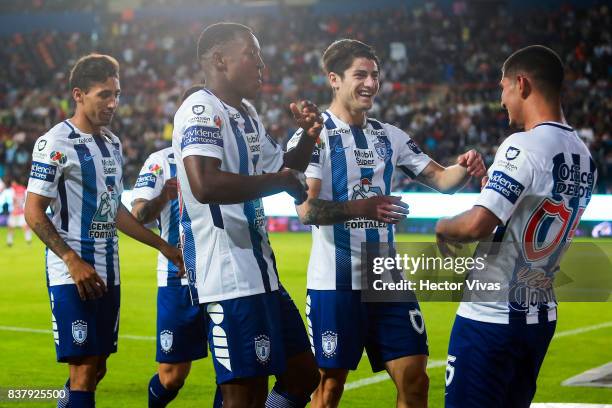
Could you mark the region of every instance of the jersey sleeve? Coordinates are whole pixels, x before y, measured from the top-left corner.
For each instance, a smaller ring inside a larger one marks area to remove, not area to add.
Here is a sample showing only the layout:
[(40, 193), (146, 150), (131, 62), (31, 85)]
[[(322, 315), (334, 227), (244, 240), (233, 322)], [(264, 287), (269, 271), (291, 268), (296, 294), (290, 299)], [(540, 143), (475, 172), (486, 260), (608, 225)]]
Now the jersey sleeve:
[(224, 148), (230, 124), (226, 122), (224, 112), (213, 103), (204, 99), (187, 99), (181, 108), (180, 123), (174, 124), (179, 126), (180, 132), (180, 141), (181, 155), (182, 159), (193, 155), (213, 157), (223, 161)]
[(260, 139), (261, 148), (262, 172), (269, 173), (278, 172), (282, 167), (284, 159), (284, 153), (281, 145), (273, 139), (271, 135), (265, 130), (264, 126), (260, 124), (260, 134), (265, 135)]
[(410, 136), (403, 131), (396, 127), (391, 125), (386, 125), (388, 128), (388, 133), (393, 142), (393, 147), (397, 152), (397, 159), (396, 166), (406, 174), (412, 178), (416, 178), (431, 161), (431, 158), (421, 150), (415, 141), (410, 138)]
[(132, 196), (132, 202), (138, 199), (152, 200), (153, 199), (160, 195), (165, 181), (164, 164), (161, 156), (154, 154), (148, 157), (141, 169), (133, 189)]
[[(325, 149), (324, 135), (325, 130), (322, 130), (320, 135), (313, 149), (310, 161), (304, 173), (307, 178), (311, 178), (322, 179), (322, 165), (324, 161)], [(303, 129), (299, 128), (290, 139), (287, 145), (287, 151), (294, 149), (298, 144), (303, 134)]]
[(32, 164), (29, 176), (28, 186), (27, 191), (50, 198), (54, 198), (57, 196), (58, 184), (67, 162), (67, 154), (66, 147), (59, 138), (54, 138), (44, 135), (37, 140), (34, 146), (32, 156)]
[(528, 155), (528, 151), (520, 146), (511, 135), (500, 146), (496, 154), (494, 163), (488, 170), (489, 180), (479, 196), (475, 204), (487, 208), (497, 216), (502, 223), (506, 223), (519, 203), (525, 196), (533, 181), (534, 173), (534, 166)]

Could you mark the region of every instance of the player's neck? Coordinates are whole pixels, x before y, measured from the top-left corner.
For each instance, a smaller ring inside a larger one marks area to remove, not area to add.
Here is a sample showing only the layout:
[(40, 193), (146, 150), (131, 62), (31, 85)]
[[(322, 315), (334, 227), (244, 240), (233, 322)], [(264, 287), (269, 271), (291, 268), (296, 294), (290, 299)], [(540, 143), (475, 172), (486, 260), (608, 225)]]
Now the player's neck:
[(526, 131), (530, 130), (539, 124), (545, 122), (549, 122), (566, 123), (563, 111), (560, 104), (556, 105), (547, 104), (547, 103), (538, 102), (532, 104), (529, 108), (525, 110), (525, 114), (524, 127)]
[(334, 114), (338, 118), (344, 122), (352, 126), (364, 126), (366, 122), (366, 113), (363, 111), (353, 111), (349, 108), (343, 104), (336, 100), (334, 100), (331, 104), (329, 108), (330, 112)]
[(237, 109), (241, 108), (242, 100), (242, 96), (233, 92), (228, 88), (215, 83), (211, 83), (211, 85), (206, 88), (211, 92), (218, 98), (226, 104)]
[(97, 126), (91, 123), (91, 122), (86, 116), (81, 114), (75, 113), (74, 116), (69, 119), (79, 130), (85, 133), (93, 135), (99, 135), (100, 133), (101, 126)]

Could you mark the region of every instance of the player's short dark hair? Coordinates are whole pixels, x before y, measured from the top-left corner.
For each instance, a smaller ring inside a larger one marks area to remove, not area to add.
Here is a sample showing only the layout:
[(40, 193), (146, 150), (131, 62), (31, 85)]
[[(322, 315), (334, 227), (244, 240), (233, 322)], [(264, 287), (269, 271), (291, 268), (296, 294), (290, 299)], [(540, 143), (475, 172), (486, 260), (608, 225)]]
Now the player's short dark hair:
[(247, 33), (252, 34), (252, 30), (249, 27), (242, 24), (231, 22), (220, 22), (207, 26), (202, 32), (198, 40), (197, 49), (197, 55), (198, 61), (210, 51), (214, 47), (218, 45), (222, 45), (236, 38), (238, 34)]
[(183, 102), (190, 96), (194, 93), (199, 91), (205, 88), (205, 84), (195, 84), (197, 85), (193, 85), (184, 92), (181, 97), (180, 101), (181, 103)]
[(562, 89), (564, 78), (564, 66), (562, 61), (556, 52), (549, 48), (541, 45), (532, 45), (514, 52), (504, 63), (502, 69), (503, 76), (509, 78), (518, 73), (525, 73), (534, 81), (537, 88), (546, 95), (553, 97), (558, 97)]
[(334, 72), (342, 77), (344, 72), (352, 65), (354, 59), (359, 58), (366, 58), (375, 61), (378, 67), (380, 67), (379, 59), (372, 47), (360, 41), (352, 39), (341, 39), (332, 43), (323, 53), (323, 68), (326, 73)]
[(107, 55), (93, 53), (79, 58), (70, 72), (69, 81), (70, 89), (79, 88), (85, 92), (95, 83), (105, 82), (110, 77), (119, 78), (119, 64), (117, 60), (111, 56)]

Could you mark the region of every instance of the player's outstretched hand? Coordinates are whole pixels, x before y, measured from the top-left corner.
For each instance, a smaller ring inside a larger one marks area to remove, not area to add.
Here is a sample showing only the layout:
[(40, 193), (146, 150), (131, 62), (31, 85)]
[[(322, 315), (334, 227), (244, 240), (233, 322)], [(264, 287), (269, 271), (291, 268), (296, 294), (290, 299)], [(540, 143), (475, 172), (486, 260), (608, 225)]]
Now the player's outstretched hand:
[(304, 129), (304, 132), (311, 138), (316, 140), (319, 136), (323, 125), (323, 119), (317, 106), (309, 100), (302, 100), (300, 104), (301, 108), (295, 103), (290, 103), (290, 108), (296, 123), (300, 128)]
[(366, 218), (391, 224), (396, 224), (406, 217), (409, 212), (409, 205), (401, 201), (401, 197), (393, 196), (377, 196), (354, 201), (356, 206), (361, 207), (358, 212)]
[(304, 173), (298, 171), (293, 169), (288, 168), (284, 168), (278, 173), (283, 179), (282, 184), (284, 190), (294, 198), (296, 206), (302, 204), (308, 197), (307, 193), (308, 187)]
[(91, 300), (102, 297), (107, 290), (106, 284), (91, 265), (78, 256), (75, 252), (71, 252), (66, 256), (65, 261), (68, 270), (76, 285), (81, 300)]
[(165, 257), (178, 267), (179, 270), (177, 274), (180, 278), (181, 277), (185, 276), (185, 271), (183, 259), (182, 252), (179, 248), (172, 246), (166, 243), (160, 250)]
[(457, 159), (457, 163), (461, 166), (467, 168), (468, 175), (479, 178), (486, 175), (486, 168), (484, 162), (480, 153), (474, 149), (473, 149), (461, 155)]
[(165, 201), (170, 201), (176, 199), (178, 194), (177, 184), (177, 180), (175, 176), (171, 178), (167, 179), (162, 188), (161, 195), (167, 200)]

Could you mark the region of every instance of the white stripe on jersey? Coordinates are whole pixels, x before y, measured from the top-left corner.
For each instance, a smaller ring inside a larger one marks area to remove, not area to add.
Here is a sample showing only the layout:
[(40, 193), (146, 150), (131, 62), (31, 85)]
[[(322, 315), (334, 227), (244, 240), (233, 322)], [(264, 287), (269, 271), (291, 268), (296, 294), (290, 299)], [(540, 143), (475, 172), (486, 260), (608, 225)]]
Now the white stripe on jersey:
[(182, 104), (174, 117), (173, 150), (176, 160), (181, 209), (181, 221), (180, 228), (184, 259), (192, 297), (202, 303), (224, 300), (278, 290), (278, 279), (274, 264), (274, 259), (265, 228), (265, 216), (261, 199), (230, 205), (200, 204), (192, 194), (183, 163), (184, 159), (191, 155), (206, 156), (220, 159), (222, 171), (245, 175), (254, 175), (279, 171), (283, 161), (282, 148), (268, 136), (253, 107), (244, 100), (242, 110), (227, 106), (206, 89), (190, 95)]
[[(394, 168), (400, 168), (415, 178), (429, 163), (431, 159), (419, 149), (415, 142), (405, 133), (394, 126), (369, 119), (365, 127), (350, 126), (328, 111), (324, 113), (325, 124), (308, 167), (305, 173), (307, 177), (321, 180), (320, 199), (338, 201), (361, 199), (378, 195), (390, 195), (392, 188)], [(313, 241), (308, 270), (307, 287), (311, 289), (326, 290), (361, 290), (361, 243), (366, 242), (393, 242), (393, 226), (365, 219), (354, 219), (341, 224), (313, 227)], [(289, 142), (288, 149), (295, 147), (302, 135), (301, 128)]]
[[(171, 147), (152, 153), (144, 163), (134, 187), (132, 198), (134, 200), (139, 199), (152, 200), (160, 195), (164, 185), (167, 180), (176, 176), (176, 166), (174, 158), (174, 154)], [(179, 206), (178, 199), (168, 201), (163, 208), (157, 221), (160, 231), (160, 237), (173, 246), (177, 246), (179, 242)], [(158, 287), (187, 285), (187, 277), (179, 278), (177, 274), (179, 269), (159, 252), (157, 265)]]
[[(556, 303), (547, 301), (525, 306), (512, 300), (521, 299), (530, 288), (528, 281), (544, 270), (552, 279), (564, 248), (570, 243), (579, 220), (590, 199), (597, 177), (595, 165), (587, 148), (574, 131), (566, 125), (553, 122), (545, 122), (528, 131), (511, 135), (499, 147), (493, 164), (488, 171), (489, 181), (474, 204), (485, 207), (495, 214), (506, 226), (497, 228), (494, 240), (502, 243), (495, 257), (489, 257), (485, 270), (472, 269), (470, 279), (502, 282), (502, 290), (506, 291), (510, 282), (509, 302), (461, 302), (457, 313), (464, 317), (480, 321), (506, 324), (513, 318), (526, 319), (527, 323), (538, 323), (538, 314), (545, 320), (556, 320)], [(474, 256), (483, 256), (489, 250), (480, 244)], [(547, 294), (553, 298), (552, 288)]]
[[(123, 162), (121, 144), (118, 138), (106, 129), (102, 129), (102, 135), (94, 136), (80, 131), (67, 120), (56, 125), (38, 139), (34, 147), (32, 157), (32, 166), (28, 187), (29, 192), (51, 198), (52, 222), (59, 234), (72, 249), (95, 268), (96, 272), (108, 283), (120, 284), (116, 225), (115, 221), (122, 191), (122, 166)], [(46, 258), (47, 278), (50, 286), (74, 283), (63, 261), (49, 250)]]

